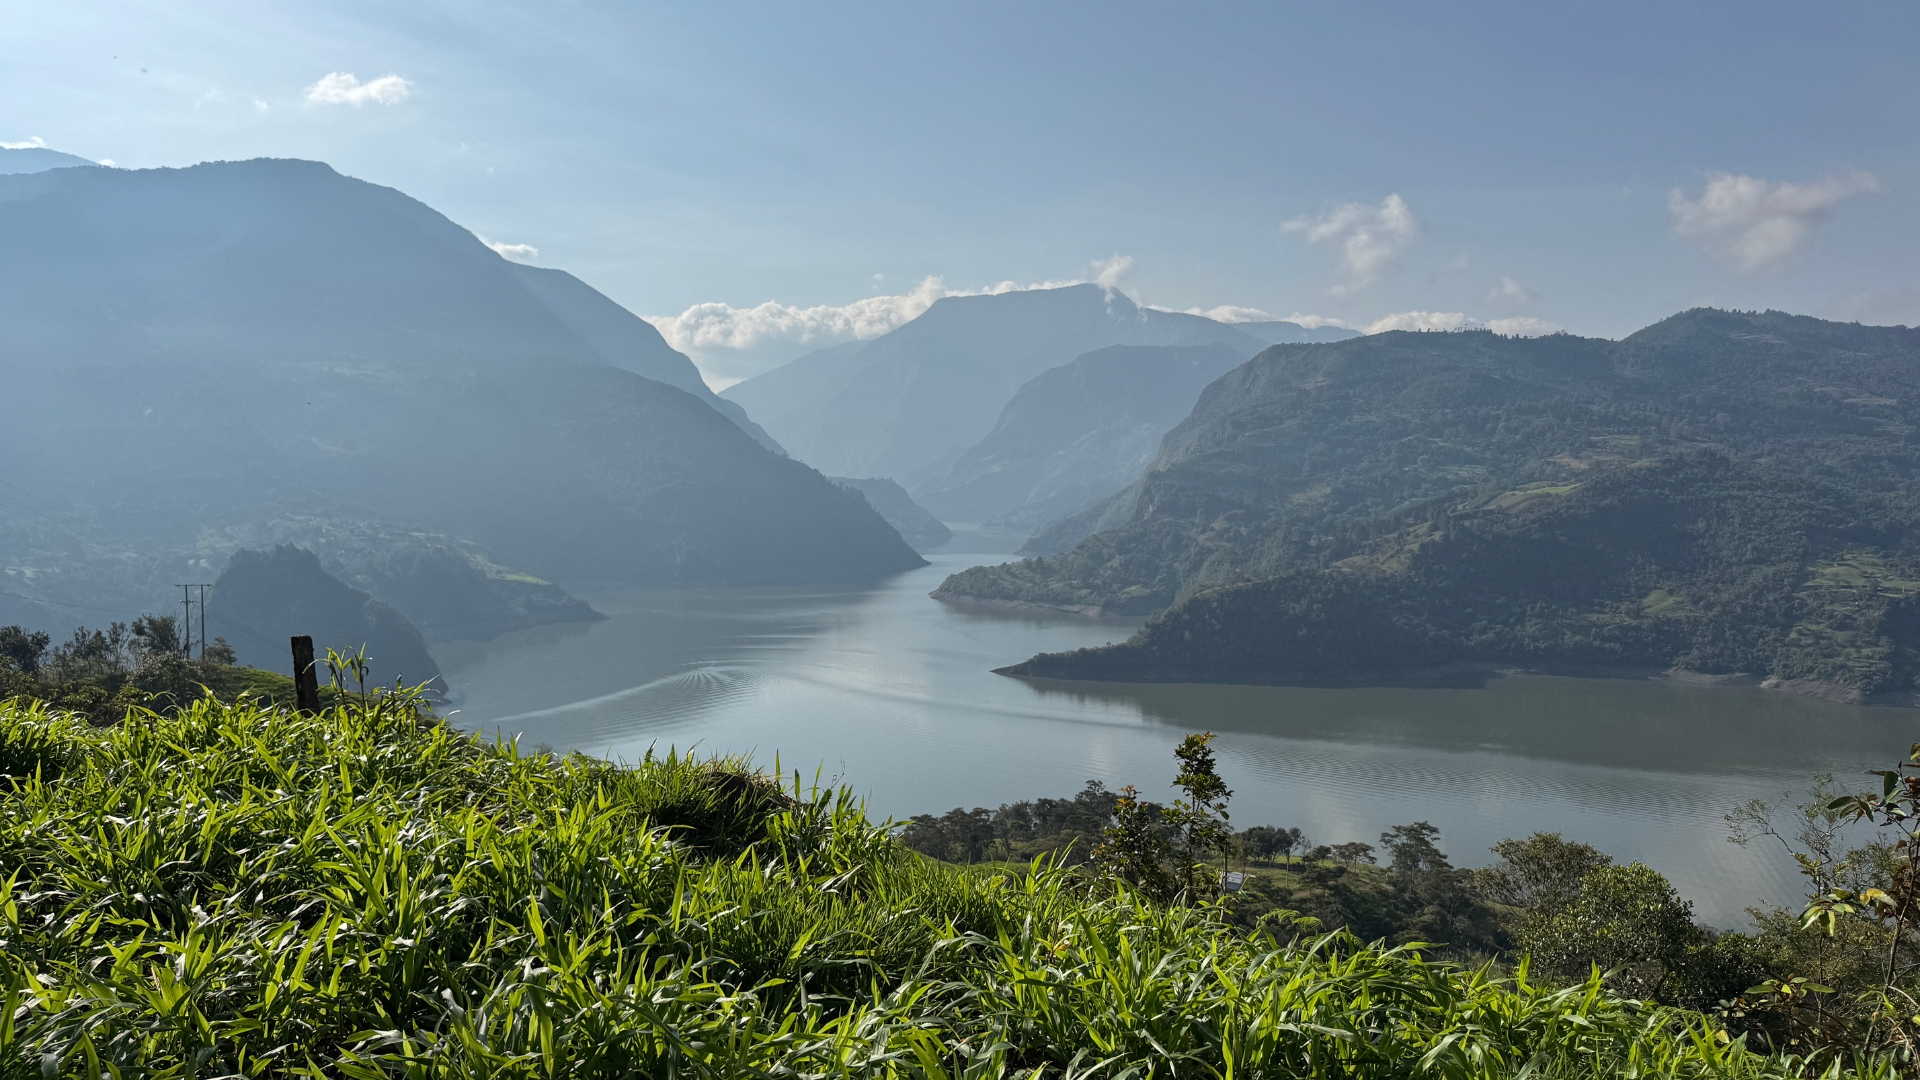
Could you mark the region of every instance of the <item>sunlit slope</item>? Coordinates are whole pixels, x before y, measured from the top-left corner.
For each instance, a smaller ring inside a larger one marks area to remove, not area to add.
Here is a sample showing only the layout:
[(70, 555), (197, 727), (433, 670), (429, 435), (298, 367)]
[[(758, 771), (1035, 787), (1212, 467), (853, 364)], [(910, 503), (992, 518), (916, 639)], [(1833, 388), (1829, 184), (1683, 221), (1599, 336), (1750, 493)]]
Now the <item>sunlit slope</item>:
[[(1845, 693), (1911, 690), (1903, 592), (1895, 585), (1862, 594), (1861, 624), (1834, 622), (1835, 595), (1810, 587), (1824, 565), (1864, 554), (1885, 564), (1887, 581), (1908, 580), (1920, 464), (1908, 440), (1920, 394), (1920, 331), (1829, 323), (1791, 315), (1689, 311), (1616, 343), (1563, 336), (1524, 340), (1486, 334), (1390, 334), (1329, 345), (1274, 347), (1211, 385), (1138, 484), (1075, 524), (1084, 538), (1059, 555), (955, 575), (942, 595), (1151, 612), (1201, 590), (1243, 582), (1279, 582), (1202, 601), (1218, 634), (1202, 647), (1197, 623), (1179, 629), (1197, 642), (1179, 663), (1138, 657), (1141, 677), (1345, 678), (1349, 674), (1456, 660), (1670, 665), (1835, 684)], [(1393, 636), (1363, 637), (1337, 661), (1276, 652), (1291, 634), (1317, 635), (1284, 613), (1302, 603), (1317, 611), (1390, 598), (1392, 609), (1419, 626), (1420, 650)], [(1236, 635), (1261, 658), (1223, 649)], [(1626, 638), (1602, 647), (1613, 622)]]
[(649, 758), (631, 769), (488, 746), (388, 702), (350, 699), (316, 716), (211, 702), (110, 727), (0, 703), (0, 844), (10, 875), (0, 882), (0, 994), (8, 995), (0, 1062), (13, 1075), (874, 1077), (1223, 1075), (1309, 1077), (1791, 1077), (1801, 1063), (1757, 1054), (1702, 1015), (1621, 999), (1594, 980), (1559, 990), (1340, 936), (1316, 937), (1281, 916), (1266, 935), (1246, 935), (1208, 908), (1161, 907), (1040, 868), (985, 873), (923, 859), (867, 819), (848, 790), (788, 788), (739, 762)]

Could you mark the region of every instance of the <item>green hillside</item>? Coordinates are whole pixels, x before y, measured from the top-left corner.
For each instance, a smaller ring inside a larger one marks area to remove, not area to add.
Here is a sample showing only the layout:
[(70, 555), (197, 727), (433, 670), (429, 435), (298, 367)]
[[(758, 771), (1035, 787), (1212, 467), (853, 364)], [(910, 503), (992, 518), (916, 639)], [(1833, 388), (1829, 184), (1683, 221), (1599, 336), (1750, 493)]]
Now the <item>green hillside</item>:
[(1798, 1076), (1798, 1062), (1756, 1054), (1705, 1016), (1618, 998), (1593, 981), (1558, 988), (1336, 936), (1299, 935), (1282, 917), (1261, 934), (1238, 929), (1211, 907), (1164, 906), (1089, 885), (1066, 870), (980, 870), (932, 862), (900, 845), (844, 790), (785, 789), (735, 762), (650, 759), (630, 768), (481, 744), (392, 700), (313, 715), (204, 702), (168, 715), (137, 712), (110, 728), (13, 703), (0, 708), (0, 1073), (8, 1076), (677, 1077), (1304, 1076)]
[(1450, 665), (1668, 669), (1757, 676), (1850, 699), (1913, 691), (1920, 626), (1908, 614), (1920, 543), (1920, 459), (1910, 438), (1920, 401), (1920, 332), (1702, 309), (1675, 317), (1617, 343), (1577, 338), (1506, 339), (1490, 334), (1385, 334), (1341, 344), (1274, 347), (1213, 384), (1140, 482), (1097, 513), (1062, 528), (1096, 531), (1062, 553), (954, 574), (936, 596), (1139, 612), (1167, 609), (1133, 642), (1095, 653), (1039, 658), (1013, 671), (1073, 677), (1334, 683), (1377, 680)]

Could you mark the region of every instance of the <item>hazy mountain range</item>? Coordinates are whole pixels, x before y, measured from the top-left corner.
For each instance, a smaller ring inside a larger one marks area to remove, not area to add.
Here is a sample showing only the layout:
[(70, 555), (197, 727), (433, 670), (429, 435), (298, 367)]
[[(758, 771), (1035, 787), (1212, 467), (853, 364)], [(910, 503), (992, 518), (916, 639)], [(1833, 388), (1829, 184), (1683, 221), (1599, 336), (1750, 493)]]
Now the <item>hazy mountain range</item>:
[[(565, 585), (793, 582), (872, 577), (924, 563), (864, 499), (778, 452), (737, 405), (713, 398), (690, 363), (649, 326), (566, 273), (512, 264), (424, 204), (309, 161), (259, 160), (150, 171), (67, 167), (0, 178), (0, 373), (17, 408), (0, 434), (11, 500), (4, 535), (10, 592), (31, 595), (36, 566), (84, 567), (192, 545), (207, 531), (241, 527), (277, 513), (343, 514), (470, 542), (516, 571)], [(72, 624), (72, 613), (27, 607), (30, 622)]]
[(6, 148), (0, 147), (0, 175), (32, 173), (67, 167), (98, 167), (95, 162), (70, 154), (42, 147), (26, 147)]
[(1072, 677), (1330, 683), (1392, 679), (1465, 665), (1601, 670), (1675, 668), (1712, 676), (1742, 675), (1849, 698), (1913, 694), (1920, 678), (1920, 450), (1920, 330), (1702, 309), (1678, 315), (1617, 342), (1564, 336), (1514, 340), (1487, 333), (1385, 334), (1332, 344), (1272, 347), (1210, 385), (1137, 483), (1076, 523), (1088, 535), (1064, 553), (953, 575), (936, 596), (1126, 612), (1168, 608), (1124, 646), (1035, 659), (1014, 672)]
[(1108, 345), (1227, 345), (1252, 355), (1263, 343), (1238, 329), (1197, 316), (1140, 308), (1118, 291), (1087, 284), (1070, 287), (940, 299), (916, 319), (877, 339), (822, 349), (725, 390), (723, 397), (740, 403), (795, 456), (830, 474), (891, 477), (916, 494), (921, 483), (936, 477), (992, 432), (1003, 410), (1023, 385), (1043, 372)]
[(1032, 527), (1066, 516), (1131, 484), (1151, 463), (1166, 432), (1186, 417), (1204, 387), (1248, 358), (1259, 346), (1213, 344), (1196, 346), (1108, 346), (1041, 373), (1022, 387), (1004, 408), (992, 432), (941, 473), (919, 484), (914, 492), (918, 501), (946, 519), (962, 521), (988, 521), (1015, 527)]

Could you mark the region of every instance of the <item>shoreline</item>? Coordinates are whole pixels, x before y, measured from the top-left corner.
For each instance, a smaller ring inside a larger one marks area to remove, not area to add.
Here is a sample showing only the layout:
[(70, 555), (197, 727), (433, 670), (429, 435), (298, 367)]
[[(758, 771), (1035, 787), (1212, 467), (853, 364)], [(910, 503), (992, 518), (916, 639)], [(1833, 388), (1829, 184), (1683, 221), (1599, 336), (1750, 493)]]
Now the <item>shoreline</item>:
[(1200, 679), (1183, 672), (1147, 673), (1126, 679), (1105, 675), (1069, 675), (1052, 672), (1022, 671), (1032, 660), (989, 670), (994, 674), (1016, 679), (1069, 683), (1084, 682), (1141, 685), (1264, 686), (1304, 689), (1483, 689), (1491, 680), (1512, 676), (1540, 676), (1604, 680), (1670, 682), (1712, 689), (1756, 689), (1853, 707), (1920, 708), (1920, 693), (1909, 691), (1868, 694), (1842, 684), (1741, 673), (1711, 674), (1675, 668), (1573, 665), (1513, 666), (1468, 663), (1376, 673), (1345, 680), (1315, 680), (1296, 677), (1256, 676), (1227, 679)]

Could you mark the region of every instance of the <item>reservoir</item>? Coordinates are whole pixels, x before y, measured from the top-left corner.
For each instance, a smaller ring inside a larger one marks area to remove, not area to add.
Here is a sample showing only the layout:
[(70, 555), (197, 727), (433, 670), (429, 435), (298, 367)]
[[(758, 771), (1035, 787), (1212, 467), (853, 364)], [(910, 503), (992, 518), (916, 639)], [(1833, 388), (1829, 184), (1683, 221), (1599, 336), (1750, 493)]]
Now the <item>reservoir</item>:
[(1234, 826), (1300, 826), (1314, 842), (1370, 841), (1392, 824), (1430, 820), (1456, 865), (1483, 865), (1499, 838), (1552, 830), (1662, 871), (1713, 925), (1740, 927), (1751, 904), (1800, 905), (1804, 891), (1791, 859), (1771, 840), (1744, 849), (1729, 843), (1724, 814), (1749, 799), (1794, 799), (1821, 770), (1864, 789), (1863, 769), (1892, 767), (1920, 735), (1918, 710), (1849, 707), (1750, 688), (1707, 687), (1663, 681), (1508, 676), (1478, 689), (1325, 689), (1020, 681), (990, 671), (1035, 654), (1121, 641), (1141, 622), (944, 605), (926, 597), (950, 572), (999, 560), (1019, 539), (962, 531), (923, 568), (877, 583), (844, 586), (619, 592), (586, 597), (607, 621), (527, 629), (487, 642), (438, 645), (432, 651), (456, 694), (456, 724), (542, 746), (623, 760), (669, 749), (750, 755), (761, 767), (848, 785), (867, 797), (873, 817), (905, 817), (1043, 796), (1070, 797), (1090, 778), (1170, 800), (1174, 745), (1190, 731), (1215, 731)]

